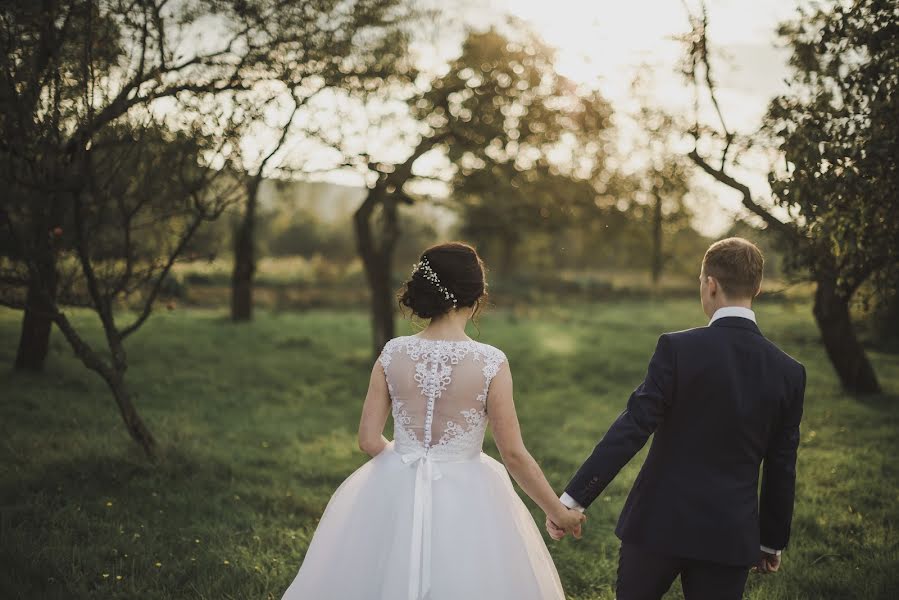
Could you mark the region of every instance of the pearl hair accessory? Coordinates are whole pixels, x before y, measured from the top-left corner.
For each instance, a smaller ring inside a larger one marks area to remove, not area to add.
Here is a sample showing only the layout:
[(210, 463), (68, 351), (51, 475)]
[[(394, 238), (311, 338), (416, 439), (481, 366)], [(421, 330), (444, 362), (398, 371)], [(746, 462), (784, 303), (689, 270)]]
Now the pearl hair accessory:
[(423, 276), (429, 281), (444, 295), (445, 299), (452, 301), (453, 308), (457, 308), (457, 300), (454, 294), (442, 285), (437, 275), (431, 267), (426, 257), (419, 262), (414, 264), (412, 270), (412, 276), (421, 269), (423, 272)]

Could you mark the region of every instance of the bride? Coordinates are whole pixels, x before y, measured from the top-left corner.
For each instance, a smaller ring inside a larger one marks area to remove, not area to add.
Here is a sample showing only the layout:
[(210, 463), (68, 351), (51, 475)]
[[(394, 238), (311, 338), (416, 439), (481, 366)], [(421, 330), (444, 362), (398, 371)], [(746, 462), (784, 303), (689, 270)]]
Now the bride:
[[(486, 291), (483, 263), (473, 248), (460, 242), (433, 246), (424, 252), (404, 287), (400, 302), (421, 318), (430, 319), (428, 326), (416, 335), (397, 337), (387, 342), (373, 368), (359, 428), (359, 447), (373, 457), (339, 486), (327, 505), (298, 573), (281, 600), (513, 600), (564, 600), (564, 592), (548, 550), (529, 512), (514, 490), (506, 470), (555, 524), (579, 537), (584, 514), (564, 507), (523, 443), (512, 397), (512, 376), (503, 351), (467, 337), (465, 324), (477, 311)], [(489, 422), (505, 466), (482, 452), (482, 442)], [(394, 441), (387, 441), (382, 432), (390, 412), (394, 423)]]

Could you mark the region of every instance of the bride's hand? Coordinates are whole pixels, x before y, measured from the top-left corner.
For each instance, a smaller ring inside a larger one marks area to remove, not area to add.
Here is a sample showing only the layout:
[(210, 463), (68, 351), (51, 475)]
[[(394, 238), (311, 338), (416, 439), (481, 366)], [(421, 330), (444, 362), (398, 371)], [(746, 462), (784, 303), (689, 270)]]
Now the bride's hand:
[(587, 519), (586, 515), (579, 511), (572, 509), (566, 507), (560, 503), (559, 508), (553, 515), (549, 516), (549, 520), (558, 528), (562, 530), (566, 533), (571, 533), (577, 539), (581, 539), (581, 526)]

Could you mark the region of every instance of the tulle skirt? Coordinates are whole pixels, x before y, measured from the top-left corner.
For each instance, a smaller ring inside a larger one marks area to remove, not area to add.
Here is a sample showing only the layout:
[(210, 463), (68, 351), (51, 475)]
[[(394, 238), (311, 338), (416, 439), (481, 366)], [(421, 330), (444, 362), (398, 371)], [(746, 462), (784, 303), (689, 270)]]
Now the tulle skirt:
[(296, 577), (281, 600), (564, 600), (563, 590), (555, 567), (534, 520), (514, 490), (504, 466), (485, 454), (461, 461), (424, 463), (423, 457), (397, 453), (392, 442), (383, 451), (352, 474), (337, 488), (326, 508)]

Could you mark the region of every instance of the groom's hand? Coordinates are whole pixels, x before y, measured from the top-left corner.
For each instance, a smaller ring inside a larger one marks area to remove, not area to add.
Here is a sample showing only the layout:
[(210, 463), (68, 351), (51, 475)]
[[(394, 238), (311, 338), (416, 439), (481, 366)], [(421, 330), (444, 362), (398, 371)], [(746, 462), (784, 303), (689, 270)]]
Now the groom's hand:
[(557, 541), (562, 539), (565, 535), (570, 533), (577, 539), (581, 539), (582, 535), (582, 523), (586, 521), (587, 516), (575, 511), (570, 511), (571, 517), (566, 520), (565, 524), (559, 524), (554, 521), (547, 515), (546, 526), (547, 531), (552, 538)]
[(577, 539), (581, 539), (582, 537), (582, 525), (583, 524), (579, 523), (569, 532)]
[(781, 563), (781, 556), (762, 551), (761, 556), (758, 563), (754, 569), (757, 572), (763, 574), (775, 573), (779, 570)]

